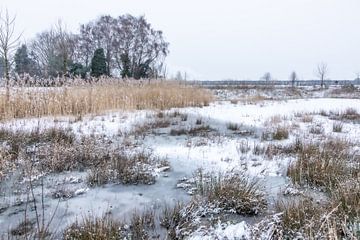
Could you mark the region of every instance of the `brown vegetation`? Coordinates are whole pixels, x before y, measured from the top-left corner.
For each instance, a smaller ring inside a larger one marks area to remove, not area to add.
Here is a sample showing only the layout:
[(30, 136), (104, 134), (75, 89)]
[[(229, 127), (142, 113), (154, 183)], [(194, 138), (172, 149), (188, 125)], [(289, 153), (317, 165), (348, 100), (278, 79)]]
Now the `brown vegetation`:
[(294, 183), (301, 185), (308, 185), (312, 186), (323, 187), (327, 189), (331, 189), (338, 185), (342, 181), (351, 173), (351, 168), (349, 168), (349, 143), (345, 141), (337, 139), (330, 139), (320, 144), (305, 144), (299, 152), (298, 159), (289, 166), (287, 173)]
[(204, 106), (209, 104), (212, 99), (212, 95), (206, 90), (190, 86), (186, 86), (177, 82), (169, 81), (151, 81), (150, 83), (132, 82), (124, 82), (114, 79), (100, 80), (97, 83), (56, 87), (52, 88), (38, 87), (16, 87), (10, 88), (9, 97), (8, 99), (4, 91), (0, 91), (0, 120), (4, 120), (16, 118), (35, 117), (65, 115), (81, 116), (87, 114), (97, 114), (112, 110), (127, 109), (168, 109), (173, 107)]

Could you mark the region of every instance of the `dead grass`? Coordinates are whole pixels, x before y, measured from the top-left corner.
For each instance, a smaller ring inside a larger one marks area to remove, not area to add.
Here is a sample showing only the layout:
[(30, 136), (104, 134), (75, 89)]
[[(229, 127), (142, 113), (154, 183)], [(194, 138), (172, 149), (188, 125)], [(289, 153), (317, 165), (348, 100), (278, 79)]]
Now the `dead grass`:
[(227, 129), (233, 131), (238, 131), (240, 129), (240, 125), (237, 123), (230, 122), (226, 124)]
[(145, 123), (140, 123), (134, 126), (130, 134), (137, 136), (144, 136), (153, 130), (161, 128), (168, 128), (171, 124), (170, 120), (163, 117), (159, 118), (158, 118), (144, 122)]
[(225, 176), (220, 175), (216, 176), (211, 176), (210, 179), (206, 178), (200, 170), (199, 177), (196, 182), (197, 194), (198, 194), (206, 198), (206, 200), (217, 207), (230, 211), (234, 211), (238, 214), (247, 215), (256, 215), (265, 209), (267, 205), (264, 193), (261, 191), (261, 187), (258, 181), (248, 178), (242, 174), (238, 173), (230, 173)]
[(255, 144), (254, 142), (254, 145), (252, 153), (255, 155), (263, 155), (265, 153), (266, 149), (266, 147), (260, 144)]
[(331, 201), (331, 208), (337, 208), (337, 214), (341, 217), (346, 219), (350, 221), (353, 221), (357, 219), (360, 223), (360, 178), (349, 179), (339, 184), (338, 188), (330, 193)]
[(275, 140), (281, 140), (288, 139), (289, 135), (289, 127), (285, 126), (280, 126), (278, 127), (277, 127), (275, 131), (272, 135), (272, 138)]
[(305, 114), (301, 117), (301, 121), (305, 123), (309, 123), (313, 122), (313, 116), (309, 114)]
[(321, 123), (315, 123), (317, 124), (312, 124), (310, 127), (309, 131), (312, 135), (313, 134), (319, 135), (324, 133), (325, 131), (325, 130)]
[(265, 96), (263, 96), (259, 94), (256, 95), (248, 96), (242, 99), (239, 100), (242, 102), (248, 104), (256, 104), (262, 102), (266, 100), (267, 100), (269, 99)]
[[(26, 167), (26, 165), (34, 165), (40, 171), (58, 172), (67, 169), (73, 169), (75, 159), (78, 160), (79, 156), (83, 151), (79, 152), (75, 144), (75, 135), (68, 129), (56, 128), (42, 129), (37, 128), (31, 131), (0, 129), (0, 143), (3, 145), (0, 148), (1, 163), (0, 168), (0, 177), (9, 173), (13, 169), (22, 167)], [(68, 158), (70, 152), (72, 152), (72, 156), (74, 160)], [(74, 151), (70, 151), (72, 148)]]
[(349, 168), (349, 161), (350, 157), (349, 148), (349, 142), (338, 139), (330, 139), (320, 144), (307, 144), (303, 146), (298, 155), (298, 159), (289, 166), (286, 174), (291, 178), (294, 183), (301, 185), (307, 185), (321, 187), (330, 190), (334, 188), (351, 174), (351, 168)]
[(155, 180), (154, 169), (157, 167), (162, 167), (169, 166), (169, 163), (164, 159), (160, 159), (153, 156), (152, 152), (142, 151), (137, 151), (130, 153), (123, 151), (115, 151), (104, 156), (104, 160), (97, 165), (92, 168), (89, 173), (87, 179), (89, 186), (97, 186), (112, 182), (120, 183), (125, 184), (154, 184)]
[(342, 88), (337, 88), (332, 90), (331, 93), (332, 95), (336, 95), (351, 94), (357, 93), (359, 92), (359, 88), (351, 84), (352, 85), (344, 85), (340, 87)]
[(343, 112), (341, 113), (340, 118), (346, 120), (355, 121), (356, 119), (356, 121), (360, 120), (360, 115), (357, 111), (357, 110), (353, 108), (349, 108), (347, 109)]
[(152, 81), (149, 83), (143, 83), (135, 82), (127, 83), (114, 79), (107, 79), (96, 83), (49, 88), (51, 87), (16, 87), (10, 88), (9, 97), (8, 99), (4, 90), (0, 92), (0, 120), (7, 120), (15, 118), (67, 115), (80, 116), (87, 114), (99, 114), (110, 110), (127, 109), (168, 109), (174, 107), (205, 106), (209, 104), (213, 98), (209, 91), (196, 87), (183, 85), (177, 82), (169, 81)]
[(295, 238), (308, 239), (357, 239), (360, 237), (359, 224), (360, 224), (359, 211), (360, 206), (359, 203), (359, 183), (355, 181), (352, 186), (348, 189), (341, 187), (331, 194), (329, 201), (325, 202), (318, 202), (309, 197), (302, 197), (299, 199), (294, 199), (287, 201), (278, 201), (276, 204), (276, 209), (281, 215), (274, 232), (274, 237), (280, 239), (291, 239)]
[(289, 166), (287, 174), (295, 184), (306, 187), (309, 186), (321, 191), (325, 190), (324, 194), (325, 200), (317, 201), (317, 195), (310, 197), (297, 197), (289, 200), (287, 199), (277, 202), (276, 209), (280, 214), (278, 219), (274, 218), (272, 231), (274, 239), (291, 239), (295, 238), (308, 239), (358, 239), (360, 236), (359, 226), (360, 222), (360, 168), (358, 162), (352, 151), (352, 144), (346, 140), (328, 138), (324, 141), (319, 143), (305, 143), (299, 140), (286, 148), (281, 148), (272, 152), (288, 152), (291, 154), (297, 154), (298, 159)]
[(230, 103), (235, 105), (238, 104), (239, 100), (237, 99), (232, 99), (231, 98)]
[[(315, 220), (319, 220), (323, 211), (322, 206), (316, 203), (308, 198), (302, 198), (297, 200), (281, 201), (276, 202), (275, 207), (277, 211), (282, 213), (281, 218), (281, 228), (283, 232), (282, 234), (284, 238), (295, 236), (300, 232), (308, 236), (312, 233), (313, 228), (319, 228), (319, 223)], [(313, 226), (315, 221), (318, 226)]]
[(31, 176), (40, 174), (57, 173), (68, 171), (82, 171), (89, 170), (88, 182), (91, 186), (100, 185), (111, 182), (127, 184), (151, 184), (155, 182), (154, 169), (160, 167), (169, 166), (169, 163), (164, 159), (155, 158), (150, 150), (146, 150), (142, 148), (134, 148), (134, 146), (126, 146), (127, 152), (124, 146), (115, 145), (103, 138), (94, 136), (89, 136), (76, 139), (73, 133), (69, 129), (53, 128), (44, 130), (34, 130), (30, 132), (22, 131), (8, 131), (2, 130), (0, 136), (0, 157), (0, 178), (4, 177), (17, 169), (25, 176), (31, 170)]
[(195, 126), (189, 129), (182, 128), (178, 129), (171, 129), (170, 131), (170, 135), (173, 136), (187, 135), (194, 136), (200, 136), (204, 137), (208, 136), (211, 131), (215, 131), (208, 125), (198, 125), (200, 126)]
[(341, 122), (334, 122), (333, 125), (333, 132), (342, 132), (343, 127), (343, 123)]
[(339, 121), (351, 122), (358, 123), (360, 122), (360, 113), (358, 113), (356, 109), (352, 108), (349, 108), (344, 111), (340, 112), (330, 112), (329, 116), (330, 118), (331, 119)]
[(242, 140), (236, 147), (238, 153), (240, 154), (244, 154), (248, 153), (251, 149), (251, 147), (248, 141), (246, 140)]
[(284, 125), (280, 125), (282, 126), (277, 126), (275, 129), (271, 128), (265, 128), (261, 135), (261, 139), (262, 141), (281, 140), (287, 139), (289, 138), (290, 130), (290, 126)]
[(63, 238), (65, 240), (102, 240), (117, 239), (121, 239), (122, 236), (120, 231), (123, 226), (121, 223), (112, 219), (108, 216), (105, 216), (101, 218), (88, 217), (84, 218), (82, 222), (75, 222), (64, 231)]
[(134, 212), (129, 216), (130, 220), (129, 222), (115, 220), (109, 215), (105, 215), (102, 217), (86, 216), (81, 222), (77, 221), (69, 226), (63, 233), (63, 240), (106, 240), (129, 239), (152, 239), (157, 235), (155, 232), (155, 215), (154, 211), (146, 210), (142, 213)]

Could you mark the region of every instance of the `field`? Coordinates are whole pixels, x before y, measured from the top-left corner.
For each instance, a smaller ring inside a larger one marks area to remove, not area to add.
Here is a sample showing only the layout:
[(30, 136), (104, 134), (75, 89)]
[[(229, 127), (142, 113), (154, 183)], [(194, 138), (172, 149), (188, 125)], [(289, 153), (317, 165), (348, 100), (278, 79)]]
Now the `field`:
[(332, 87), (325, 89), (313, 87), (292, 88), (277, 86), (242, 86), (235, 88), (217, 88), (209, 90), (174, 82), (117, 83), (110, 81), (92, 85), (47, 87), (12, 87), (9, 92), (2, 88), (0, 98), (0, 239), (224, 239), (360, 239), (360, 91), (358, 87)]

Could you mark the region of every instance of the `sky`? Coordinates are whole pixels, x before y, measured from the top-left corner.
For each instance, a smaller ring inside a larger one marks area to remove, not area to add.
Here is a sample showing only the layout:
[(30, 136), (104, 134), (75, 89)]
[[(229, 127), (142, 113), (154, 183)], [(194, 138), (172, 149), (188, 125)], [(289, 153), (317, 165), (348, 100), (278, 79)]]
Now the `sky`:
[(144, 15), (154, 28), (163, 31), (166, 39), (170, 44), (170, 54), (166, 61), (170, 75), (178, 71), (186, 72), (189, 79), (204, 80), (222, 80), (227, 79), (256, 80), (263, 76), (265, 72), (270, 72), (274, 79), (288, 79), (291, 72), (295, 70), (301, 79), (316, 79), (316, 66), (323, 61), (328, 65), (330, 79), (354, 79), (360, 71), (360, 0), (215, 0), (92, 0), (0, 0), (0, 9), (7, 9), (11, 15), (16, 14), (17, 31), (23, 32), (22, 41), (27, 42), (38, 33), (49, 28), (60, 19), (66, 24), (69, 30), (77, 32), (80, 24), (93, 20), (104, 14), (109, 14), (115, 17), (127, 13), (137, 16)]

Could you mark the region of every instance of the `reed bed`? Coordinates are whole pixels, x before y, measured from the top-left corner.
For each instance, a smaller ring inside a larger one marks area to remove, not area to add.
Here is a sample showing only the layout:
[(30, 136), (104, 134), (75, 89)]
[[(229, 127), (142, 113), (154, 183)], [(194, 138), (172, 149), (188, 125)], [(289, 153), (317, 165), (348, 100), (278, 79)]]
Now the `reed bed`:
[(107, 79), (98, 82), (77, 84), (67, 84), (62, 86), (48, 87), (42, 87), (14, 86), (0, 89), (0, 120), (6, 120), (19, 118), (67, 115), (80, 116), (87, 114), (97, 114), (112, 110), (155, 109), (163, 109), (187, 107), (201, 107), (209, 104), (213, 98), (209, 91), (197, 87), (185, 85), (179, 82), (171, 81), (148, 81), (144, 82), (134, 81), (129, 81), (125, 82), (117, 79)]

